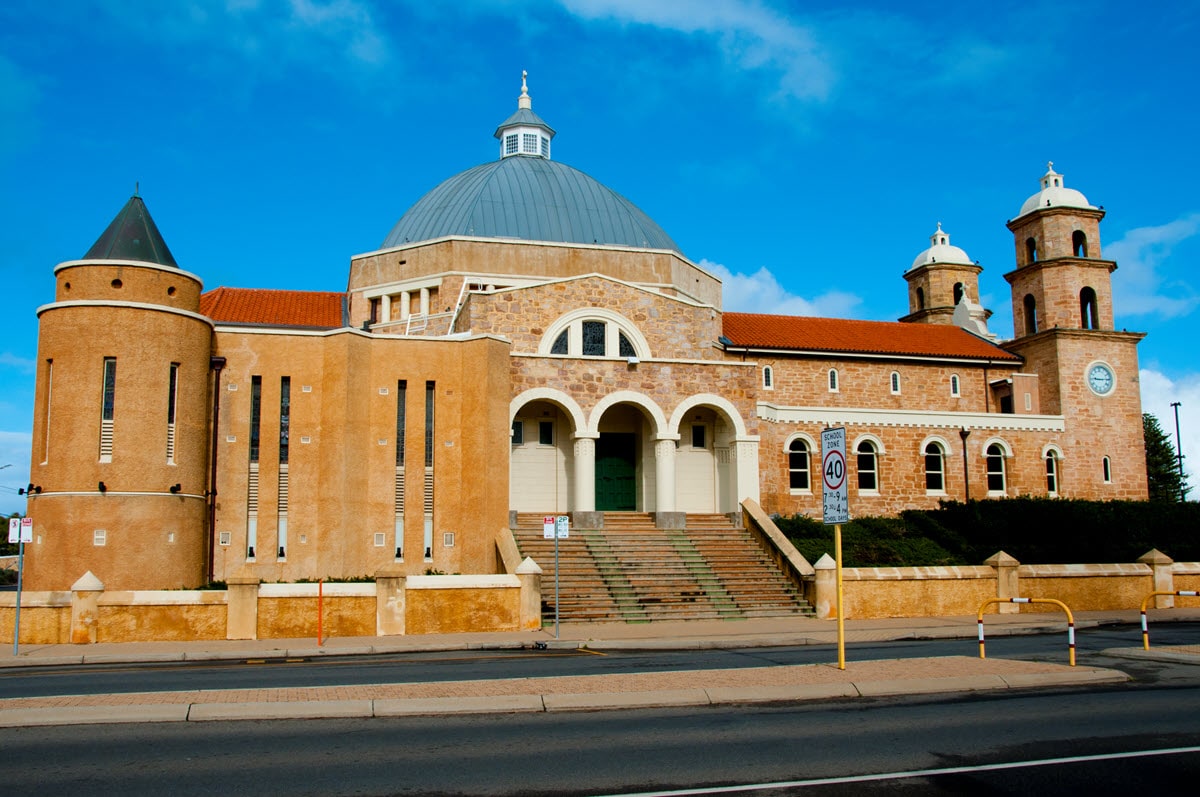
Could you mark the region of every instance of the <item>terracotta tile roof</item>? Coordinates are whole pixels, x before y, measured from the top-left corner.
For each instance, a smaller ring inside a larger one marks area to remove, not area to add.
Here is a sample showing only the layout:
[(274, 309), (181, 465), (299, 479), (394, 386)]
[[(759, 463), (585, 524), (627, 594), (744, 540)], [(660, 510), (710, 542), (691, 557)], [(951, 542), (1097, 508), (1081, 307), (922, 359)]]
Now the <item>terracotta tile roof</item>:
[(200, 312), (219, 323), (254, 324), (270, 326), (291, 326), (311, 328), (338, 328), (344, 326), (343, 309), (345, 294), (334, 292), (319, 292), (249, 289), (221, 287), (200, 296)]
[(868, 321), (843, 319), (738, 313), (725, 313), (723, 317), (723, 334), (733, 342), (734, 347), (764, 349), (853, 353), (887, 356), (920, 356), (1015, 361), (1020, 361), (1019, 357), (956, 326), (930, 324)]

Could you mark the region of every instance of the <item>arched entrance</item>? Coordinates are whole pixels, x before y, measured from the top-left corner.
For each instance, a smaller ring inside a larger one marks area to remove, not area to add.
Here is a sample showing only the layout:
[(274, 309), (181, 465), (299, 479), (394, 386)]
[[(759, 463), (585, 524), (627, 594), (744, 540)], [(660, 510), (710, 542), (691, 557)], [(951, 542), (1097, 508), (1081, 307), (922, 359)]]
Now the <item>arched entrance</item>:
[(678, 437), (675, 461), (675, 511), (687, 513), (728, 513), (737, 511), (742, 498), (758, 498), (757, 438), (747, 435), (742, 420), (735, 407), (722, 397), (710, 395), (697, 395), (686, 400), (677, 407), (671, 419), (671, 429)]
[(563, 513), (573, 509), (575, 474), (574, 437), (579, 425), (579, 409), (565, 396), (552, 395), (552, 391), (538, 391), (538, 394), (524, 395), (513, 401), (510, 440), (510, 487), (509, 510), (521, 512), (548, 512)]

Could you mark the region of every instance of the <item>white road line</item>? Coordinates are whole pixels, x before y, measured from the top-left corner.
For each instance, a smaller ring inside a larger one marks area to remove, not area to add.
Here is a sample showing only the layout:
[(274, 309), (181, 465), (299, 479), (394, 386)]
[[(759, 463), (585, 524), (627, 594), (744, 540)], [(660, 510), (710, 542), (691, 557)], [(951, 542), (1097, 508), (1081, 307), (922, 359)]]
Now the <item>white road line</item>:
[(602, 797), (684, 797), (692, 795), (729, 794), (811, 786), (844, 784), (901, 779), (1046, 766), (1193, 753), (1200, 753), (1200, 746), (1187, 747), (1080, 756), (955, 767), (827, 778), (705, 788), (628, 793), (607, 795)]

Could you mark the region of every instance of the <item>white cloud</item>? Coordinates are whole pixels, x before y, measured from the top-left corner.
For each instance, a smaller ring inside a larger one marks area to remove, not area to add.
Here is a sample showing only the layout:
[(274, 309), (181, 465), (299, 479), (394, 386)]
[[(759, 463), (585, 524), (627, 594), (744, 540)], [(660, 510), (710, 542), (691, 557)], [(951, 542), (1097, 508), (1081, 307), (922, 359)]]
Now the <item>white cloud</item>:
[(732, 312), (749, 312), (769, 314), (828, 317), (850, 317), (863, 301), (859, 296), (840, 291), (829, 291), (811, 299), (798, 296), (787, 291), (770, 271), (764, 267), (752, 274), (733, 273), (726, 266), (702, 259), (698, 265), (722, 280), (723, 309)]
[(1189, 497), (1194, 500), (1200, 499), (1200, 440), (1200, 373), (1186, 373), (1173, 378), (1156, 370), (1142, 369), (1139, 373), (1143, 411), (1154, 415), (1175, 445), (1175, 409), (1170, 405), (1174, 402), (1179, 402), (1179, 427), (1185, 472), (1192, 490)]
[(17, 490), (27, 485), (29, 480), (29, 466), (31, 455), (31, 434), (27, 432), (18, 432), (0, 431), (0, 466), (10, 466), (0, 469), (0, 515), (7, 515), (17, 511), (25, 511), (25, 498), (17, 494)]
[(754, 0), (708, 0), (703, 3), (682, 3), (671, 0), (558, 0), (571, 13), (585, 19), (610, 19), (620, 22), (646, 25), (690, 35), (699, 34), (710, 36), (725, 59), (741, 69), (770, 72), (778, 75), (778, 91), (780, 95), (804, 100), (823, 100), (828, 96), (833, 82), (833, 73), (811, 29), (795, 22)]
[(1200, 233), (1200, 213), (1192, 213), (1163, 225), (1137, 228), (1129, 231), (1123, 238), (1105, 246), (1104, 256), (1119, 263), (1119, 269), (1113, 274), (1113, 292), (1119, 299), (1118, 309), (1121, 315), (1157, 315), (1163, 318), (1170, 318), (1189, 314), (1200, 302), (1200, 298), (1191, 286), (1178, 281), (1163, 280), (1160, 267), (1167, 262), (1175, 247)]
[(9, 352), (0, 352), (0, 368), (10, 368), (21, 373), (28, 374), (33, 373), (35, 366), (35, 361), (28, 359), (19, 357)]
[(127, 0), (101, 0), (101, 7), (116, 24), (130, 28), (150, 41), (168, 46), (199, 44), (202, 49), (191, 53), (193, 60), (207, 54), (206, 64), (222, 63), (222, 58), (232, 56), (255, 65), (261, 71), (276, 74), (289, 67), (303, 65), (318, 71), (338, 73), (348, 65), (375, 68), (390, 60), (388, 37), (375, 19), (371, 6), (361, 0), (227, 0), (223, 3), (203, 2), (148, 3), (135, 14), (129, 13)]

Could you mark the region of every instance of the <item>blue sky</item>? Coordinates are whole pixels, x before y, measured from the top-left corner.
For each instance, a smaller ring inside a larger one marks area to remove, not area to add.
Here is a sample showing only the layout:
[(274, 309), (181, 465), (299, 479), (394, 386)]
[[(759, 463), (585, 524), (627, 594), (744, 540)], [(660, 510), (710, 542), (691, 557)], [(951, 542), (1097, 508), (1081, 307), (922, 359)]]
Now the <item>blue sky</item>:
[(499, 155), (493, 131), (515, 108), (524, 68), (536, 111), (559, 131), (552, 154), (624, 194), (662, 225), (690, 258), (726, 278), (726, 309), (894, 320), (908, 311), (903, 273), (940, 223), (984, 269), (980, 287), (996, 333), (1012, 336), (1007, 273), (1014, 265), (1014, 245), (1006, 227), (1052, 159), (1066, 181), (1109, 212), (1102, 226), (1103, 255), (1120, 263), (1114, 278), (1116, 326), (1150, 333), (1141, 346), (1143, 402), (1173, 432), (1170, 401), (1181, 401), (1184, 452), (1200, 461), (1200, 364), (1190, 348), (1199, 337), (1200, 161), (1197, 155), (1200, 4), (1181, 2), (922, 3), (597, 0), (386, 2), (379, 0), (5, 1), (0, 10), (0, 260), (9, 310), (0, 352), (0, 466), (0, 512), (24, 509), (15, 489), (27, 482), (38, 306), (52, 300), (54, 265), (82, 256), (133, 192), (135, 182), (180, 265), (215, 286), (344, 290), (350, 255), (376, 249), (406, 208), (444, 178)]

